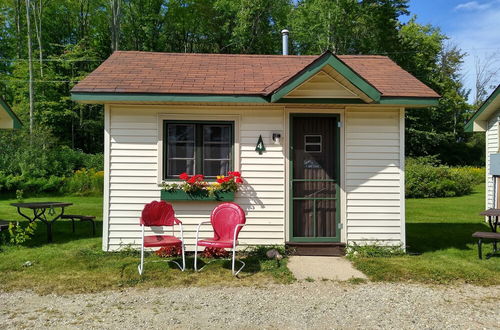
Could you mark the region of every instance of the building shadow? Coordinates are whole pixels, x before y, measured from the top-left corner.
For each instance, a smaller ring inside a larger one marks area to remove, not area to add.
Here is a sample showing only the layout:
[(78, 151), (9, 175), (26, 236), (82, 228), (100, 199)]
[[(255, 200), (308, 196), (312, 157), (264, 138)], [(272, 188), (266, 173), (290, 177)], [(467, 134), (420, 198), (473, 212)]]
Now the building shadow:
[(423, 223), (406, 223), (407, 239), (407, 244), (408, 252), (413, 253), (420, 253), (429, 252), (453, 248), (461, 250), (471, 250), (471, 244), (476, 244), (478, 239), (472, 238), (472, 234), (477, 231), (485, 231), (487, 232), (491, 230), (487, 224), (478, 222), (477, 224), (473, 223)]

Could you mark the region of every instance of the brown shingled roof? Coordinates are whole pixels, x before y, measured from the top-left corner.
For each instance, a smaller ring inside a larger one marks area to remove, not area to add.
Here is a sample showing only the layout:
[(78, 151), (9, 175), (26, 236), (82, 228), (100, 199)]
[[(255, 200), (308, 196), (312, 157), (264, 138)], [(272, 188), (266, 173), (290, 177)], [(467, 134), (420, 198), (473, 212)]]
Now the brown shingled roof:
[[(128, 51), (116, 51), (96, 69), (72, 89), (72, 93), (131, 93), (180, 94), (249, 95), (267, 96), (272, 93), (284, 83), (316, 60), (319, 56), (246, 55), (216, 54), (164, 53)], [(399, 97), (440, 97), (435, 92), (385, 56), (339, 55), (340, 59), (359, 75), (381, 92), (382, 96)]]

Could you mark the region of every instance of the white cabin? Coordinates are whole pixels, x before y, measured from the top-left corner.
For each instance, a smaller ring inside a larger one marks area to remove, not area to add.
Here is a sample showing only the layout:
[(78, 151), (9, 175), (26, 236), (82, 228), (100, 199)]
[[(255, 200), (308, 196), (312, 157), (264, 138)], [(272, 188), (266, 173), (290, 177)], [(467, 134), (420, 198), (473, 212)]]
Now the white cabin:
[[(240, 171), (245, 182), (233, 199), (246, 211), (248, 225), (240, 233), (240, 245), (291, 245), (301, 254), (330, 255), (341, 254), (344, 246), (354, 242), (360, 244), (375, 243), (405, 246), (404, 140), (405, 124), (405, 108), (434, 106), (440, 96), (384, 56), (336, 56), (328, 52), (317, 56), (231, 55), (119, 52), (114, 54), (72, 90), (72, 97), (76, 102), (105, 104), (105, 166), (103, 250), (112, 251), (130, 245), (139, 247), (140, 241), (139, 217), (145, 204), (161, 198), (161, 182), (175, 182), (180, 173), (203, 174), (210, 179), (228, 171)], [(209, 220), (210, 212), (219, 201), (175, 201), (173, 205), (177, 216), (183, 223), (188, 250), (193, 250), (196, 227), (200, 222)], [(255, 149), (260, 136), (266, 150), (260, 153)]]
[(500, 123), (500, 84), (495, 90), (479, 108), (466, 125), (465, 130), (469, 132), (486, 132), (486, 141), (485, 145), (486, 151), (485, 157), (486, 161), (486, 209), (493, 208), (500, 208), (499, 186), (500, 182), (497, 178), (500, 177), (500, 131), (499, 127)]

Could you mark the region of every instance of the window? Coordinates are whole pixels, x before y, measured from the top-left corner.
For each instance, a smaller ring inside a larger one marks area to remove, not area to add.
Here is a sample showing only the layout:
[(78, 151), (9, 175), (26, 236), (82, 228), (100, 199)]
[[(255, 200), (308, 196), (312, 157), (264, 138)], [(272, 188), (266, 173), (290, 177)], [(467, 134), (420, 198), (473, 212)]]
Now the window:
[(305, 151), (311, 153), (318, 153), (322, 152), (322, 136), (320, 135), (305, 135), (304, 138)]
[(224, 175), (233, 169), (233, 155), (234, 127), (233, 122), (210, 122), (174, 121), (164, 121), (164, 166), (163, 175), (164, 179), (178, 178), (179, 174), (185, 172), (190, 175), (197, 174), (202, 174), (209, 178), (214, 178), (219, 175)]

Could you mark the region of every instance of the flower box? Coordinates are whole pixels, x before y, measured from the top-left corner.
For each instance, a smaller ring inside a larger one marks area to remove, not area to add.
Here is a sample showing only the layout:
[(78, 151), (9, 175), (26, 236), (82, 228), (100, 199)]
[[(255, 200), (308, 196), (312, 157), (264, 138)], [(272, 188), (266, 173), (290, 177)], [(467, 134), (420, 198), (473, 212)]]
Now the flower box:
[(235, 192), (215, 192), (215, 195), (209, 195), (208, 191), (201, 191), (194, 193), (190, 193), (179, 189), (177, 190), (161, 190), (161, 199), (167, 201), (234, 201)]

